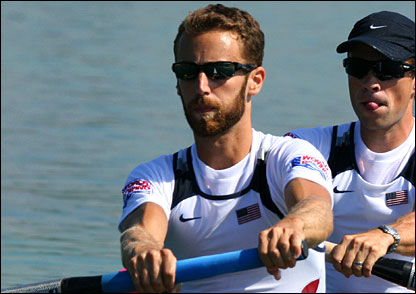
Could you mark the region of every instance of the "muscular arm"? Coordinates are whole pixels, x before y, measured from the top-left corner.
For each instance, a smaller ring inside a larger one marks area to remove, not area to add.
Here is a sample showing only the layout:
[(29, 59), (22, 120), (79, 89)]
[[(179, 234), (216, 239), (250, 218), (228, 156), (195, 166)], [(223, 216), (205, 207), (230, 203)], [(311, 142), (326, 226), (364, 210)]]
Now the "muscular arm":
[(321, 185), (305, 179), (298, 178), (293, 180), (286, 186), (285, 193), (286, 202), (289, 208), (289, 214), (285, 217), (286, 221), (297, 220), (301, 223), (305, 240), (310, 247), (315, 247), (328, 238), (332, 232), (333, 228), (333, 218), (331, 206), (331, 198), (327, 190)]
[[(126, 230), (138, 227), (142, 228), (145, 231), (149, 234), (146, 239), (148, 238), (153, 242), (162, 248), (167, 231), (168, 223), (166, 216), (163, 210), (160, 206), (156, 204), (151, 202), (147, 202), (140, 206), (126, 217), (120, 226), (122, 232), (124, 233)], [(133, 234), (129, 233), (126, 235), (129, 236)], [(145, 239), (140, 239), (144, 241)]]
[(120, 238), (122, 262), (131, 275), (134, 285), (139, 292), (161, 292), (167, 290), (172, 290), (174, 286), (176, 267), (176, 259), (173, 254), (169, 249), (163, 249), (164, 241), (167, 232), (168, 222), (165, 214), (162, 208), (156, 204), (149, 202), (143, 204), (128, 216), (121, 224), (121, 229), (123, 232)]
[(295, 267), (296, 259), (301, 253), (301, 240), (304, 238), (310, 247), (314, 247), (329, 237), (333, 229), (333, 217), (331, 207), (331, 198), (329, 193), (323, 186), (302, 178), (296, 178), (289, 182), (285, 189), (285, 198), (289, 211), (288, 215), (282, 220), (272, 227), (261, 232), (259, 236), (259, 249), (260, 257), (267, 269), (269, 273), (274, 275), (276, 279), (280, 279), (280, 273), (279, 268)]

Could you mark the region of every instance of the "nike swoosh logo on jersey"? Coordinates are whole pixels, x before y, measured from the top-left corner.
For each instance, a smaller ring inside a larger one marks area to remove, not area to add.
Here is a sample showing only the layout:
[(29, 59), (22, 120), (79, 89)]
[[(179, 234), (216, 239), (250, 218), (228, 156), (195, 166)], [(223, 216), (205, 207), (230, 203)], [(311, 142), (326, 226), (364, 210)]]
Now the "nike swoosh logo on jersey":
[(353, 191), (347, 190), (341, 191), (343, 190), (338, 190), (337, 185), (333, 190), (334, 193), (344, 193), (355, 192)]
[(186, 218), (183, 217), (183, 215), (182, 213), (179, 219), (181, 222), (185, 222), (198, 219), (201, 219), (201, 217)]
[(370, 29), (377, 29), (386, 27), (388, 26), (375, 26), (372, 24), (371, 26), (370, 24)]

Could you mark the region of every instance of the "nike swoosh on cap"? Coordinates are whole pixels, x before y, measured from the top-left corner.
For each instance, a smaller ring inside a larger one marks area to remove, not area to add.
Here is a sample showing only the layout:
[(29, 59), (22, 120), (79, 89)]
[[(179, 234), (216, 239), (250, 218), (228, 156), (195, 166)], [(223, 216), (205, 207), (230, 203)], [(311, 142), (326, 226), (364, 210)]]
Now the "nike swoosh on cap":
[(339, 190), (338, 191), (337, 185), (333, 190), (334, 193), (344, 193), (353, 192), (355, 191), (347, 190), (343, 190), (345, 191)]
[(372, 24), (371, 26), (370, 24), (370, 29), (377, 29), (386, 27), (388, 26), (375, 26)]
[(181, 222), (185, 222), (198, 219), (201, 219), (201, 217), (186, 218), (183, 217), (183, 215), (182, 213), (179, 219)]

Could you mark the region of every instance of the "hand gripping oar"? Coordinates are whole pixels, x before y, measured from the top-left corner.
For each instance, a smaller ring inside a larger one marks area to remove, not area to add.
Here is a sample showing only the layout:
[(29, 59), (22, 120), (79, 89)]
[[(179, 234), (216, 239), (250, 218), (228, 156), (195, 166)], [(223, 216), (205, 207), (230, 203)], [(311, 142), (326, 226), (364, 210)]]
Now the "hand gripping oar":
[[(258, 268), (264, 266), (259, 257), (257, 248), (248, 249), (187, 259), (177, 261), (177, 267), (175, 283), (179, 283), (189, 281), (207, 278), (223, 274), (231, 273)], [(20, 293), (24, 292), (37, 293), (78, 293), (82, 292), (107, 293), (133, 292), (135, 289), (128, 271), (120, 271), (97, 276), (75, 277), (40, 283), (2, 290), (2, 293)], [(308, 247), (305, 241), (302, 241), (302, 252), (298, 260), (306, 259), (308, 255)]]
[[(224, 274), (231, 273), (258, 268), (264, 266), (259, 257), (257, 248), (253, 248), (242, 250), (219, 254), (205, 256), (181, 260), (177, 260), (176, 283), (202, 279)], [(114, 292), (128, 292), (135, 291), (130, 275), (126, 272), (117, 272), (112, 274), (103, 275), (101, 281), (103, 293)], [(297, 260), (304, 260), (308, 255), (308, 247), (305, 241), (302, 241), (302, 252), (300, 256)]]

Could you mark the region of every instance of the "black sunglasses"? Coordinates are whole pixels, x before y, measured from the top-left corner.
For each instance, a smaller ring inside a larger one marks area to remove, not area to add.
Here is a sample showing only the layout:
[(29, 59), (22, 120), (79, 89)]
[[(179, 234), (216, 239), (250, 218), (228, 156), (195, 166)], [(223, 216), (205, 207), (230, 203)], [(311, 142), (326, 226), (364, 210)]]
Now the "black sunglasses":
[(256, 65), (248, 64), (242, 64), (235, 62), (230, 62), (225, 61), (221, 62), (212, 62), (200, 65), (190, 62), (178, 62), (172, 64), (172, 69), (178, 79), (185, 80), (191, 80), (197, 78), (198, 74), (202, 71), (206, 74), (209, 79), (216, 80), (227, 79), (233, 77), (236, 71), (241, 69), (246, 72), (249, 72), (258, 67)]
[(345, 67), (346, 73), (359, 79), (361, 79), (366, 76), (370, 69), (372, 70), (375, 77), (382, 81), (389, 80), (397, 78), (403, 78), (406, 71), (415, 71), (415, 66), (401, 62), (388, 60), (376, 61), (368, 61), (363, 59), (352, 57), (350, 57), (343, 60), (343, 66)]

